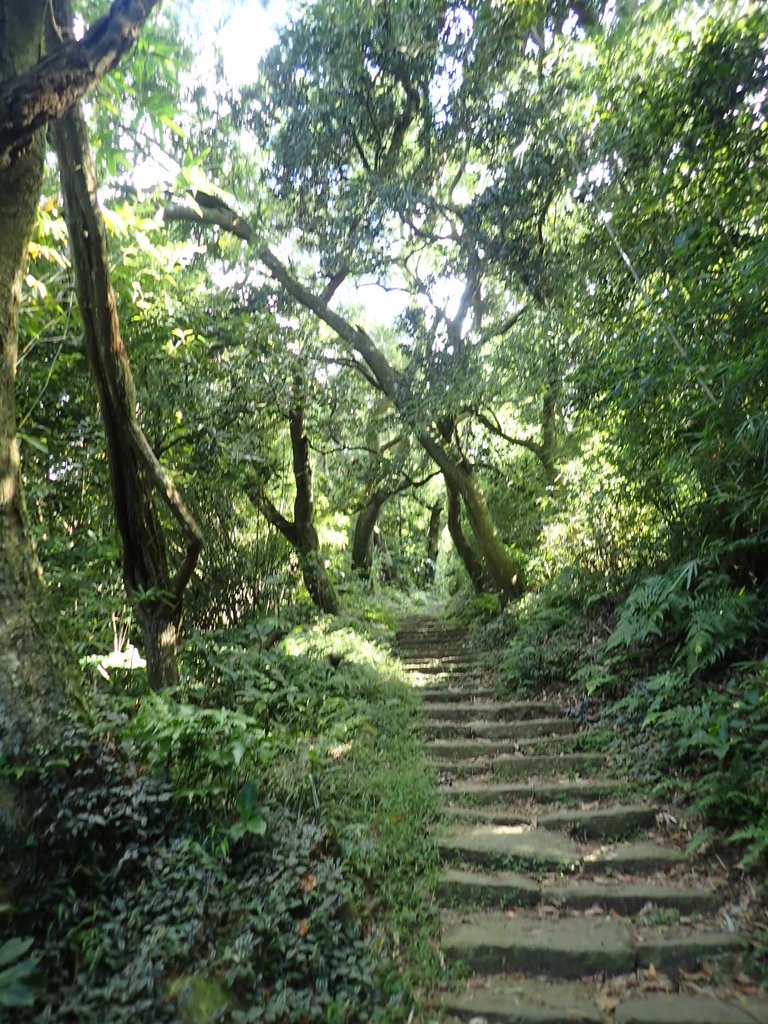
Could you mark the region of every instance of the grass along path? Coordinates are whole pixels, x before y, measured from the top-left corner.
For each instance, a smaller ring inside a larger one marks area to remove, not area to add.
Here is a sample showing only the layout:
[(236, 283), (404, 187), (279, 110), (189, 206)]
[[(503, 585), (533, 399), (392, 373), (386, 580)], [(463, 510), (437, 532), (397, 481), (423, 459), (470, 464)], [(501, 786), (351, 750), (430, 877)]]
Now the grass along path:
[(768, 998), (742, 971), (743, 940), (726, 911), (718, 872), (686, 856), (681, 838), (664, 829), (669, 816), (648, 801), (620, 799), (627, 785), (612, 776), (611, 765), (603, 754), (574, 750), (575, 724), (556, 701), (496, 701), (492, 681), (491, 654), (473, 649), (465, 632), (428, 615), (403, 619), (396, 634), (399, 653), (421, 698), (424, 742), (433, 760), (446, 814), (437, 839), (444, 868), (438, 885), (443, 962), (466, 968), (467, 982), (436, 997), (437, 1012), (446, 1020), (520, 1024), (767, 1024)]

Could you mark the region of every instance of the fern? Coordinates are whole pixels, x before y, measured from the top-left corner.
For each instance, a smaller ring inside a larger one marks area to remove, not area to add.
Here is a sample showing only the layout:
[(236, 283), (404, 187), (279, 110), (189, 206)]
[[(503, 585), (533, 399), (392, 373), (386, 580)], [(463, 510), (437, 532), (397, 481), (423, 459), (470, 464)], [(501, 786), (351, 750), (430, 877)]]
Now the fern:
[(757, 601), (754, 595), (724, 587), (714, 592), (697, 593), (691, 603), (687, 625), (684, 646), (677, 660), (683, 663), (690, 678), (701, 670), (710, 667), (744, 644), (757, 625), (755, 614)]
[[(695, 574), (691, 567), (696, 563), (687, 563), (674, 574), (650, 575), (632, 591), (621, 610), (619, 622), (606, 643), (606, 651), (621, 646), (628, 647), (646, 642), (653, 637), (662, 638), (665, 633), (665, 626), (670, 618), (674, 624), (691, 602), (687, 589)], [(686, 583), (686, 592), (681, 592), (682, 583)]]
[(768, 813), (764, 813), (758, 822), (737, 830), (731, 835), (729, 841), (735, 843), (746, 843), (746, 848), (742, 858), (742, 864), (744, 868), (749, 869), (755, 867), (762, 861), (768, 859)]

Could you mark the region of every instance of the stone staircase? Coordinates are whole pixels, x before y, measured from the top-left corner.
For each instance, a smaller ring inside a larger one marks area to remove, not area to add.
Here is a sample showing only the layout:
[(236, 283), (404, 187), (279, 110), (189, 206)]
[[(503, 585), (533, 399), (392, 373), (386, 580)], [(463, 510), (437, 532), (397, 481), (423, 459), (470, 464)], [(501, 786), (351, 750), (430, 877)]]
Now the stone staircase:
[(669, 818), (648, 802), (625, 798), (626, 786), (613, 777), (605, 755), (573, 749), (576, 724), (556, 701), (502, 701), (495, 699), (490, 653), (474, 649), (466, 633), (426, 616), (404, 619), (396, 636), (398, 652), (422, 698), (424, 742), (435, 764), (438, 783), (445, 797), (445, 824), (437, 842), (444, 868), (438, 889), (441, 911), (441, 948), (445, 962), (465, 964), (472, 973), (463, 990), (440, 998), (442, 1020), (493, 1024), (768, 1024), (768, 1000), (738, 972), (743, 942), (724, 907), (726, 892), (686, 858), (682, 842), (662, 827)]

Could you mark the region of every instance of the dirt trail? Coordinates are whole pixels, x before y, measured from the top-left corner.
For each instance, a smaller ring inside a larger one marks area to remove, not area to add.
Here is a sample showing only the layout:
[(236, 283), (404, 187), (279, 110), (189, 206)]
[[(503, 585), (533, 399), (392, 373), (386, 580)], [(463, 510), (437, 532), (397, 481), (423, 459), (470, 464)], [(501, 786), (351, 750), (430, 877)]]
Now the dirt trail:
[(445, 800), (446, 820), (438, 841), (444, 868), (439, 888), (442, 952), (446, 961), (461, 961), (473, 970), (465, 990), (441, 999), (444, 1020), (513, 1024), (768, 1024), (768, 1001), (741, 973), (742, 940), (727, 909), (727, 894), (715, 873), (686, 857), (680, 838), (663, 827), (670, 817), (648, 801), (623, 798), (626, 786), (614, 778), (605, 756), (572, 749), (577, 724), (557, 701), (498, 701), (493, 688), (492, 653), (474, 649), (466, 633), (430, 616), (404, 619), (396, 635), (399, 653), (421, 694), (424, 735)]

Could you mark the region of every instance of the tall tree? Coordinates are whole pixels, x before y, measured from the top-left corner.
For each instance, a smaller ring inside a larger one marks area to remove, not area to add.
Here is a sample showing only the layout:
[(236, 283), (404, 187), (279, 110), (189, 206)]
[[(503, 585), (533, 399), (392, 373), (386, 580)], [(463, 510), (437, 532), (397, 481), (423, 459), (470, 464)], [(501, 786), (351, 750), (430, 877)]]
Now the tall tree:
[[(137, 420), (135, 386), (121, 334), (109, 268), (105, 227), (96, 196), (96, 182), (86, 124), (79, 105), (75, 105), (52, 128), (58, 158), (86, 351), (99, 398), (99, 405), (106, 434), (115, 515), (123, 547), (123, 574), (127, 593), (142, 630), (149, 682), (155, 689), (178, 683), (176, 651), (184, 591), (191, 578), (204, 542), (201, 530), (146, 439)], [(185, 535), (186, 552), (176, 573), (170, 573), (167, 538), (154, 501), (157, 493), (165, 502)], [(61, 31), (70, 34), (71, 14), (69, 0), (56, 0), (54, 6)]]
[[(41, 188), (45, 146), (44, 131), (48, 118), (65, 110), (110, 70), (135, 39), (155, 3), (118, 0), (105, 17), (95, 24), (79, 43), (74, 43), (47, 59), (41, 59), (48, 4), (34, 0), (24, 6), (5, 0), (0, 5), (0, 254), (0, 759), (15, 759), (32, 744), (49, 735), (56, 713), (65, 695), (66, 675), (47, 615), (42, 579), (25, 516), (16, 421), (15, 383), (18, 346), (18, 311), (26, 252)], [(7, 793), (0, 823), (0, 844), (18, 835), (14, 812), (18, 805), (14, 796)]]

